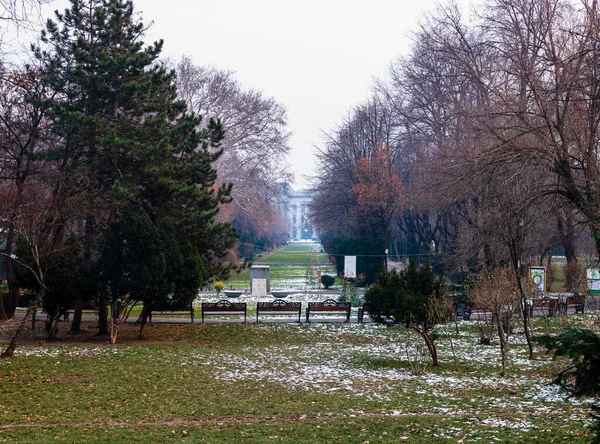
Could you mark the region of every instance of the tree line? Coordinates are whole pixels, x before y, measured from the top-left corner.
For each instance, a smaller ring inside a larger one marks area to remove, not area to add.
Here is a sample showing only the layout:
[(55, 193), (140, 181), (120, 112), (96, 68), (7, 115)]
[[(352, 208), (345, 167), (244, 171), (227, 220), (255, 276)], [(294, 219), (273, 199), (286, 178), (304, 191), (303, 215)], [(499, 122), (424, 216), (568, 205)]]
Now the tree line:
[(313, 187), (316, 195), (310, 216), (321, 234), (335, 238), (371, 238), (385, 241), (390, 256), (432, 263), (433, 268), (460, 282), (469, 272), (499, 264), (508, 264), (517, 272), (525, 264), (542, 264), (559, 254), (567, 257), (567, 290), (577, 290), (583, 255), (597, 256), (600, 251), (600, 164), (597, 150), (600, 142), (599, 13), (597, 0), (493, 0), (466, 14), (455, 4), (441, 5), (424, 19), (414, 34), (411, 52), (391, 63), (388, 77), (375, 81), (370, 98), (350, 111), (347, 118), (328, 134), (318, 152), (319, 167)]
[[(58, 318), (69, 308), (77, 307), (71, 330), (78, 331), (82, 309), (87, 303), (99, 307), (99, 332), (116, 341), (118, 328), (136, 303), (145, 305), (140, 318), (142, 329), (151, 311), (190, 304), (205, 280), (226, 277), (238, 264), (233, 254), (242, 229), (250, 245), (262, 237), (272, 243), (282, 229), (279, 205), (282, 195), (275, 182), (285, 176), (285, 155), (289, 149), (286, 110), (281, 104), (257, 91), (241, 89), (230, 72), (195, 65), (188, 57), (176, 63), (160, 59), (163, 41), (146, 44), (143, 39), (146, 28), (130, 0), (71, 0), (69, 8), (47, 21), (38, 43), (31, 45), (30, 63), (22, 67), (0, 63), (0, 224), (6, 281), (0, 294), (0, 319), (9, 319), (26, 300), (32, 305), (4, 356), (11, 356), (22, 328), (41, 304), (48, 315), (47, 330), (50, 337), (56, 333)], [(2, 2), (2, 6), (16, 13), (44, 2)]]

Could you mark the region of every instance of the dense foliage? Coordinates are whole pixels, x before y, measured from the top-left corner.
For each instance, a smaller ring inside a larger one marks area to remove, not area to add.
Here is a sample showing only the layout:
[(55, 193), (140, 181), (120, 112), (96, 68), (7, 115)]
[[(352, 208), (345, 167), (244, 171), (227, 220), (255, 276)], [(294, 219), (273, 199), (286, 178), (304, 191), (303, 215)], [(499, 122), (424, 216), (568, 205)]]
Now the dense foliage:
[(357, 256), (356, 265), (356, 269), (357, 275), (362, 275), (363, 279), (358, 282), (359, 285), (369, 285), (376, 281), (380, 268), (384, 265), (385, 259), (385, 241), (377, 238), (351, 238), (337, 237), (325, 234), (321, 238), (322, 245), (327, 253), (335, 258), (335, 263), (338, 274), (343, 275), (345, 263), (344, 256), (346, 255)]
[(335, 282), (335, 277), (333, 276), (327, 275), (325, 274), (321, 276), (321, 282), (325, 289), (329, 289)]
[(565, 356), (571, 359), (571, 364), (559, 372), (556, 381), (562, 387), (570, 393), (576, 396), (593, 395), (600, 393), (600, 338), (597, 334), (590, 330), (578, 328), (569, 330), (557, 336), (543, 336), (536, 338), (536, 341), (554, 353), (554, 357)]
[[(581, 328), (575, 328), (555, 336), (544, 335), (535, 339), (550, 352), (554, 350), (554, 357), (565, 356), (571, 359), (571, 364), (561, 370), (554, 381), (568, 392), (577, 397), (586, 396), (597, 396), (600, 392), (600, 337), (593, 331)], [(600, 407), (593, 403), (591, 416), (594, 420), (593, 428), (595, 436), (592, 442), (596, 444), (600, 443)]]
[[(178, 99), (174, 72), (167, 70), (159, 60), (163, 41), (145, 47), (142, 38), (146, 28), (135, 11), (131, 0), (71, 0), (70, 8), (48, 21), (38, 44), (33, 47), (33, 63), (27, 67), (25, 84), (40, 86), (29, 90), (26, 102), (43, 117), (32, 148), (24, 160), (37, 166), (36, 193), (41, 208), (57, 207), (58, 215), (69, 210), (70, 219), (44, 216), (54, 224), (39, 229), (51, 234), (48, 246), (58, 251), (63, 249), (68, 238), (77, 244), (79, 274), (95, 277), (100, 309), (100, 333), (106, 333), (107, 303), (127, 297), (144, 303), (148, 309), (174, 304), (188, 304), (197, 293), (200, 283), (210, 276), (226, 276), (232, 267), (225, 258), (238, 239), (230, 223), (216, 221), (221, 206), (231, 201), (231, 184), (219, 183), (215, 163), (223, 152), (221, 145), (225, 133), (219, 120), (205, 119), (188, 112), (184, 101)], [(51, 276), (50, 267), (38, 287), (48, 286), (46, 306), (63, 308), (75, 299), (89, 299), (90, 288), (74, 284), (65, 292), (66, 277), (59, 282)], [(16, 183), (14, 208), (22, 207), (23, 184), (33, 180), (23, 175)], [(40, 237), (32, 236), (28, 249), (40, 247), (32, 244)], [(15, 209), (7, 208), (5, 218), (10, 219)], [(15, 286), (16, 280), (9, 275), (9, 285)]]
[(375, 322), (386, 324), (399, 324), (414, 330), (422, 336), (428, 347), (432, 357), (434, 365), (437, 365), (437, 354), (433, 338), (429, 333), (436, 323), (440, 322), (447, 314), (446, 305), (445, 285), (442, 277), (436, 277), (428, 265), (420, 271), (412, 260), (408, 267), (400, 272), (382, 269), (377, 280), (365, 293), (365, 309)]

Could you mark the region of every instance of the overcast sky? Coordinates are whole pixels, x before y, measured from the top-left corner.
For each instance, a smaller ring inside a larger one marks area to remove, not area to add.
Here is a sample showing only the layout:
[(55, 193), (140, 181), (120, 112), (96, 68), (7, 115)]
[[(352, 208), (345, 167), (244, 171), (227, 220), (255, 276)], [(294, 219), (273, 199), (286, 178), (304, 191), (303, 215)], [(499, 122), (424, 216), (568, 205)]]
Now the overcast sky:
[(296, 176), (296, 188), (306, 186), (302, 176), (311, 174), (315, 168), (313, 145), (321, 145), (323, 131), (331, 131), (347, 114), (349, 109), (367, 98), (373, 78), (384, 76), (390, 62), (409, 48), (411, 30), (415, 30), (426, 9), (433, 7), (433, 0), (409, 1), (371, 0), (228, 0), (214, 1), (192, 0), (138, 0), (135, 4), (143, 13), (144, 20), (155, 22), (147, 37), (165, 39), (165, 53), (174, 58), (189, 54), (197, 63), (235, 71), (237, 79), (245, 86), (258, 89), (284, 104), (288, 111), (289, 127), (292, 132), (290, 161)]
[[(148, 42), (159, 39), (165, 40), (164, 54), (174, 59), (187, 55), (192, 57), (195, 63), (235, 71), (236, 77), (244, 87), (257, 89), (281, 102), (288, 109), (289, 127), (292, 133), (290, 163), (296, 175), (296, 189), (306, 186), (305, 176), (315, 172), (314, 145), (321, 146), (323, 130), (329, 132), (340, 123), (352, 107), (367, 99), (374, 78), (384, 76), (390, 63), (400, 55), (407, 53), (410, 46), (410, 32), (416, 30), (425, 12), (434, 8), (434, 0), (407, 1), (379, 0), (209, 0), (134, 0), (134, 4), (146, 24), (153, 23), (145, 38)], [(64, 9), (68, 2), (60, 0), (54, 2), (51, 9)]]

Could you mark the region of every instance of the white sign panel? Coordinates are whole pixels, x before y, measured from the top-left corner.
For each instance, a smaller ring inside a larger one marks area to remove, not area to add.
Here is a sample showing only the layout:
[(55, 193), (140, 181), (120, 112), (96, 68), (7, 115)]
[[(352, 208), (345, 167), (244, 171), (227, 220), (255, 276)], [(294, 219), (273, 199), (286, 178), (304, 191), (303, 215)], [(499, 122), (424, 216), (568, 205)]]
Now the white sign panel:
[(599, 291), (600, 289), (600, 280), (589, 280), (588, 283), (588, 290)]
[(546, 288), (545, 275), (545, 267), (530, 267), (530, 278), (533, 282), (539, 291), (545, 292)]
[(600, 269), (596, 268), (588, 268), (587, 271), (587, 279), (590, 280), (600, 280)]
[(600, 292), (600, 269), (596, 268), (588, 268), (587, 271), (588, 291), (596, 293)]
[(356, 256), (345, 256), (344, 277), (347, 278), (356, 278)]

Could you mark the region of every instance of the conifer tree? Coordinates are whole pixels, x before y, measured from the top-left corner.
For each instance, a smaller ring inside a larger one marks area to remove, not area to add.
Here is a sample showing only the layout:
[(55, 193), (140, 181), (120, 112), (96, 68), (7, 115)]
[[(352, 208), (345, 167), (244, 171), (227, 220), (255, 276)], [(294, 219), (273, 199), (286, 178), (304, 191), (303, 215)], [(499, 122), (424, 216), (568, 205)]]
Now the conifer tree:
[[(57, 143), (43, 153), (45, 158), (53, 161), (75, 183), (85, 182), (90, 192), (90, 204), (83, 216), (83, 265), (91, 272), (94, 247), (111, 221), (117, 221), (124, 207), (134, 207), (145, 213), (156, 227), (167, 217), (178, 235), (189, 243), (190, 254), (202, 258), (204, 269), (214, 274), (221, 274), (229, 268), (222, 260), (235, 241), (236, 233), (230, 225), (214, 222), (220, 204), (229, 202), (230, 186), (215, 187), (217, 174), (212, 164), (221, 154), (220, 142), (224, 134), (220, 122), (212, 120), (199, 132), (200, 117), (187, 113), (184, 102), (177, 100), (173, 72), (165, 69), (159, 60), (162, 40), (145, 47), (142, 39), (145, 27), (135, 14), (132, 1), (119, 0), (71, 0), (71, 7), (48, 22), (39, 46), (34, 46), (35, 66), (29, 69), (32, 74), (45, 76), (54, 94), (30, 98), (46, 105), (50, 110), (49, 117)], [(106, 333), (106, 303), (101, 303), (100, 333)], [(67, 187), (55, 192), (66, 192)]]
[(394, 324), (401, 325), (418, 333), (424, 340), (431, 355), (433, 367), (438, 365), (437, 348), (431, 331), (434, 326), (447, 318), (445, 287), (442, 277), (436, 278), (428, 265), (420, 271), (412, 260), (406, 269), (399, 272), (382, 269), (376, 282), (365, 292), (365, 309), (375, 322), (390, 325)]

